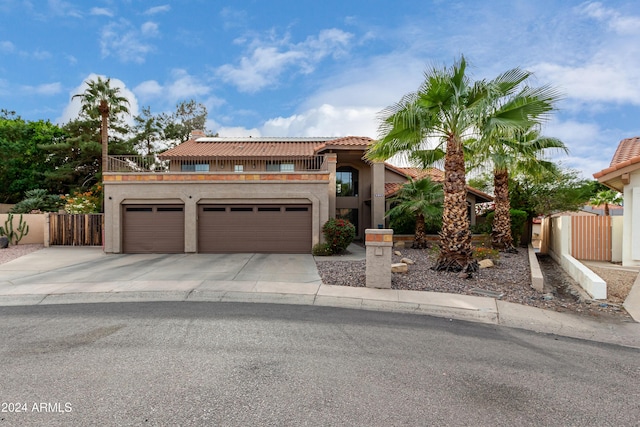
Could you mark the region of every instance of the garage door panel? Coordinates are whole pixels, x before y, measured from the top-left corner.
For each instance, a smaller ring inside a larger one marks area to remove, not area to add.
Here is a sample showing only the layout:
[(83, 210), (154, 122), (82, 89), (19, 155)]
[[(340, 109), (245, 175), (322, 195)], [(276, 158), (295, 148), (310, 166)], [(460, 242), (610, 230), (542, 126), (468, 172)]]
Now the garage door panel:
[(184, 205), (149, 205), (147, 206), (123, 206), (123, 252), (128, 253), (184, 253)]
[(199, 251), (204, 253), (247, 252), (276, 253), (309, 253), (311, 249), (311, 205), (293, 206), (259, 205), (203, 205), (198, 208), (199, 216), (198, 227)]

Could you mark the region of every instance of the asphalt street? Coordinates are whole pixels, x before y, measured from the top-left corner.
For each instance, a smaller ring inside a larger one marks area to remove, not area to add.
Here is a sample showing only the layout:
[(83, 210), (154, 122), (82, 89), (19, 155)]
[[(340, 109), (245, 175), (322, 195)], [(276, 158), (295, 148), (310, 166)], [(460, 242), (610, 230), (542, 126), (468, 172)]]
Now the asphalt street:
[(406, 425), (602, 425), (632, 426), (640, 420), (640, 350), (495, 326), (425, 316), (323, 307), (240, 303), (157, 302), (0, 307), (0, 402), (0, 425), (275, 425), (356, 425), (377, 426)]

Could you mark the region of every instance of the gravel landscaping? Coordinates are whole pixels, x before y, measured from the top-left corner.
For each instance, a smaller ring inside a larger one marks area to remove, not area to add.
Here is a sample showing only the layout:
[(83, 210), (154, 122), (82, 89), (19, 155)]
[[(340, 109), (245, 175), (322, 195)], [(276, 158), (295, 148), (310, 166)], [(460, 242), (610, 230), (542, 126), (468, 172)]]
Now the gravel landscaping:
[(23, 245), (11, 245), (4, 249), (0, 249), (0, 264), (3, 264), (18, 258), (29, 253), (42, 249), (45, 246), (41, 244), (25, 244)]
[[(575, 282), (548, 256), (540, 257), (540, 263), (545, 279), (545, 293), (540, 293), (531, 288), (530, 271), (527, 250), (521, 247), (516, 254), (500, 253), (500, 259), (494, 267), (482, 269), (470, 279), (460, 278), (456, 273), (438, 272), (431, 269), (434, 264), (435, 256), (432, 251), (403, 248), (398, 249), (402, 256), (392, 255), (392, 262), (399, 262), (404, 256), (416, 262), (409, 266), (409, 273), (395, 273), (392, 277), (392, 288), (396, 289), (441, 292), (483, 296), (498, 296), (501, 300), (563, 312), (570, 312), (615, 321), (633, 321), (623, 308), (619, 300), (595, 301), (582, 297)], [(325, 261), (319, 260), (317, 264), (323, 283), (332, 285), (365, 287), (365, 261)], [(608, 280), (607, 273), (611, 271), (604, 271), (603, 280)], [(626, 277), (627, 283), (631, 277)]]

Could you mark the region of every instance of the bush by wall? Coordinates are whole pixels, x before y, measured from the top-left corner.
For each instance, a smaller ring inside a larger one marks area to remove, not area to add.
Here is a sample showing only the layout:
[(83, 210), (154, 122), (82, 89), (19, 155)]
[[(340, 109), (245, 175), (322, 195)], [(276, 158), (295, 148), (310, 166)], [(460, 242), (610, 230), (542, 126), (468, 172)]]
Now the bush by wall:
[(323, 226), (322, 230), (325, 238), (325, 242), (328, 244), (332, 254), (342, 253), (353, 241), (355, 237), (355, 226), (347, 220), (343, 219), (339, 219), (331, 218)]

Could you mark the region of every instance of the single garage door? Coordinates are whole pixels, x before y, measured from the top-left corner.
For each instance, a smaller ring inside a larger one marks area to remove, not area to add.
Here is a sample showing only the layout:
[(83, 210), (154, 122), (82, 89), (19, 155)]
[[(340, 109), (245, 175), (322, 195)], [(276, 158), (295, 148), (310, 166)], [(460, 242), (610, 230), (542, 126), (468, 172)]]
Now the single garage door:
[(172, 205), (123, 205), (123, 253), (184, 253), (184, 223), (184, 205)]
[(245, 253), (249, 252), (266, 253), (310, 253), (312, 246), (312, 210), (310, 205), (199, 205), (198, 212), (198, 231), (199, 253)]

